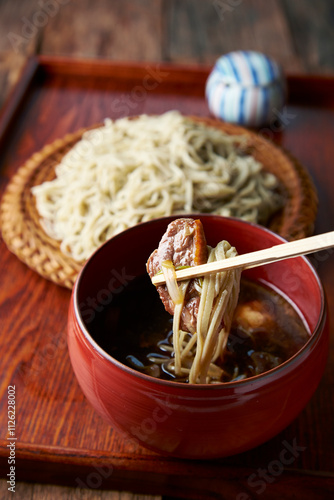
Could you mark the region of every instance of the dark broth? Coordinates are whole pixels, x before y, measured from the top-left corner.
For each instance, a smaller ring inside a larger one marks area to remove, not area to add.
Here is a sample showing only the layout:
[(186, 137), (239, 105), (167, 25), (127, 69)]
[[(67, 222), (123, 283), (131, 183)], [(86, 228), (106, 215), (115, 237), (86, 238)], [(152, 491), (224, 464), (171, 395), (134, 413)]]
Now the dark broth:
[[(238, 380), (256, 375), (272, 369), (291, 357), (302, 347), (309, 338), (309, 333), (302, 319), (291, 304), (279, 294), (264, 285), (242, 279), (239, 300), (224, 356), (215, 363), (225, 370), (221, 382)], [(145, 275), (133, 280), (120, 295), (114, 296), (112, 302), (96, 315), (94, 322), (89, 327), (92, 336), (105, 351), (124, 364), (155, 377), (187, 383), (187, 378), (177, 378), (165, 369), (167, 363), (157, 364), (149, 360), (152, 354), (159, 357), (171, 356), (164, 348), (172, 345), (172, 318), (165, 310), (149, 277)]]

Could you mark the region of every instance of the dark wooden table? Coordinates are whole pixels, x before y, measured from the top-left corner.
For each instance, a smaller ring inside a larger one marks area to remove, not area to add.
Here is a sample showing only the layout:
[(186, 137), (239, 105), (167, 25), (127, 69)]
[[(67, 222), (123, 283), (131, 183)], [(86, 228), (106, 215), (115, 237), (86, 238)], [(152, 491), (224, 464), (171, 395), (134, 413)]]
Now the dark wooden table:
[[(49, 11), (43, 10), (38, 2), (3, 0), (0, 5), (0, 103), (4, 102), (15, 84), (28, 57), (33, 54), (63, 55), (73, 57), (130, 61), (147, 61), (151, 64), (161, 61), (186, 65), (211, 65), (220, 54), (238, 48), (265, 51), (281, 62), (286, 71), (300, 74), (330, 74), (334, 71), (333, 2), (304, 0), (293, 2), (260, 0), (247, 2), (188, 0), (127, 0), (120, 2), (103, 0), (89, 1), (54, 1), (49, 3)], [(256, 472), (259, 463), (269, 464), (279, 451), (282, 439), (295, 439), (306, 448), (292, 468), (267, 487), (258, 498), (328, 498), (334, 472), (333, 455), (333, 393), (333, 345), (323, 381), (311, 402), (294, 424), (277, 440), (245, 458), (225, 464), (224, 474), (225, 487), (217, 498), (257, 498), (257, 493), (246, 484), (249, 474)], [(4, 399), (19, 367), (14, 363), (23, 353), (29, 361), (30, 349), (38, 348), (44, 329), (57, 324), (58, 331), (65, 330), (68, 293), (36, 275), (17, 260), (1, 242), (2, 285), (0, 291), (1, 336), (7, 338), (6, 371), (1, 374), (1, 413), (5, 412)], [(328, 89), (324, 103), (316, 95), (311, 106), (305, 106), (305, 102), (291, 104), (289, 109), (292, 117), (283, 133), (273, 138), (293, 153), (310, 171), (319, 193), (319, 213), (315, 229), (317, 233), (333, 229), (334, 208), (332, 197), (334, 182), (332, 171), (334, 119), (332, 102)], [(2, 149), (1, 192), (16, 169), (43, 142), (95, 120), (87, 116), (85, 124), (79, 115), (55, 124), (54, 130), (43, 130), (37, 139), (33, 133), (26, 135), (17, 151), (6, 143)], [(49, 498), (80, 498), (89, 500), (100, 498), (144, 499), (144, 495), (97, 490), (93, 488), (82, 490), (65, 487), (23, 483), (17, 477), (16, 498), (39, 500)], [(331, 309), (334, 305), (334, 275), (333, 256), (320, 256), (315, 262), (324, 284)], [(15, 345), (15, 332), (22, 328), (27, 330), (27, 339), (34, 331), (37, 341), (29, 345)], [(3, 479), (0, 483), (0, 498), (12, 498)], [(199, 104), (199, 112), (205, 114), (205, 103), (196, 99), (188, 107)], [(330, 79), (323, 81), (318, 90), (333, 84)], [(237, 464), (240, 478), (233, 476), (233, 464)], [(29, 414), (24, 414), (26, 428), (29, 422)], [(49, 475), (48, 480), (57, 484), (57, 479)], [(332, 420), (325, 423), (321, 416), (325, 415)], [(44, 320), (45, 311), (54, 316)], [(48, 377), (48, 370), (43, 367), (43, 377)], [(6, 428), (1, 430), (1, 438), (5, 436)]]

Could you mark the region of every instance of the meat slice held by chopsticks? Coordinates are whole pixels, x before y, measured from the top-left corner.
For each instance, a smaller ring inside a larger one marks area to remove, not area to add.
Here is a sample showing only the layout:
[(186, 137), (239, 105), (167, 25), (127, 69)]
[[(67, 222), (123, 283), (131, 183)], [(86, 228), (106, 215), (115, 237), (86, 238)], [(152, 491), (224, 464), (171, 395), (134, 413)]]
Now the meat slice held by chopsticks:
[[(164, 263), (169, 262), (177, 269), (184, 266), (192, 266), (206, 264), (208, 257), (208, 249), (201, 221), (188, 218), (182, 218), (174, 221), (168, 225), (166, 233), (163, 236), (158, 247), (150, 256), (147, 263), (147, 271), (151, 278), (161, 270)], [(187, 332), (194, 333), (196, 329), (196, 325), (200, 294), (196, 286), (196, 280), (191, 280), (187, 288), (181, 315), (181, 328)], [(158, 292), (167, 312), (173, 315), (175, 306), (165, 284), (157, 287)]]

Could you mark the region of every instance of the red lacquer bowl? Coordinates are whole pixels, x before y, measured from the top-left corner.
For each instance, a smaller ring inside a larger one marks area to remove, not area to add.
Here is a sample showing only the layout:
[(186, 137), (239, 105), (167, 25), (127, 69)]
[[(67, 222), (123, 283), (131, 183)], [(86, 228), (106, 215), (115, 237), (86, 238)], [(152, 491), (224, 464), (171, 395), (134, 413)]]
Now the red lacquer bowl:
[[(236, 382), (214, 385), (191, 385), (155, 379), (125, 366), (106, 353), (94, 340), (90, 333), (91, 322), (112, 300), (115, 293), (120, 293), (134, 277), (145, 273), (145, 264), (150, 254), (156, 247), (169, 222), (177, 217), (167, 217), (142, 224), (127, 230), (108, 241), (86, 262), (74, 286), (70, 305), (68, 327), (68, 346), (73, 369), (84, 394), (96, 410), (112, 425), (130, 438), (155, 451), (179, 457), (206, 459), (227, 456), (248, 450), (268, 440), (287, 426), (302, 410), (316, 389), (323, 373), (328, 353), (328, 329), (326, 317), (326, 300), (321, 283), (314, 269), (306, 258), (300, 257), (244, 271), (249, 278), (264, 281), (272, 285), (293, 302), (300, 311), (313, 333), (310, 339), (298, 353), (278, 367), (264, 374)], [(285, 241), (267, 229), (235, 219), (209, 215), (200, 215), (209, 245), (214, 246), (224, 238), (235, 246), (240, 254), (279, 244)]]

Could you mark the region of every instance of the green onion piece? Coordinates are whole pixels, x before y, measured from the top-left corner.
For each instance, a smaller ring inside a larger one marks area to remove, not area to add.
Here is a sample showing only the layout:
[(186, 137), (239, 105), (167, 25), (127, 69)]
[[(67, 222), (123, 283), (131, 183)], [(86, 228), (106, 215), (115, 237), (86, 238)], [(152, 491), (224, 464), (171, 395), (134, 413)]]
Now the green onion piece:
[(183, 300), (182, 294), (180, 292), (178, 285), (177, 285), (175, 268), (171, 260), (167, 261), (162, 261), (162, 271), (164, 275), (166, 282), (167, 289), (171, 298), (175, 305), (177, 304), (181, 304)]

